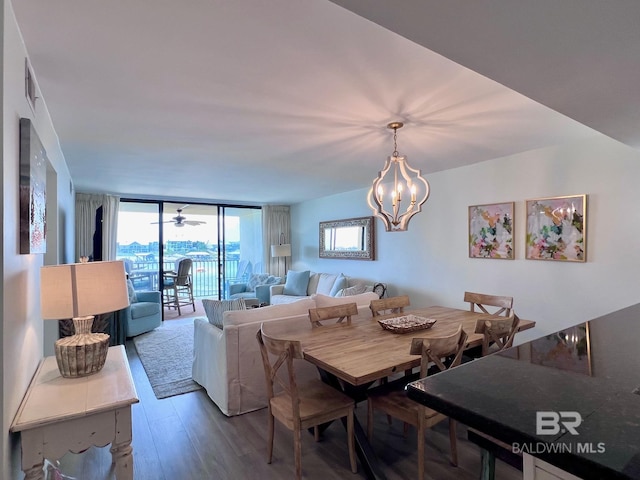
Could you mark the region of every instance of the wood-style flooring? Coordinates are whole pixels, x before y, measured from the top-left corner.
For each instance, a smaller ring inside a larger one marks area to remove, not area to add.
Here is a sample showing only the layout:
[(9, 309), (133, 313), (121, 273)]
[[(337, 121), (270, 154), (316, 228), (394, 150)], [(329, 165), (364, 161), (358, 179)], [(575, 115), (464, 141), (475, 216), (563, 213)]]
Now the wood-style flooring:
[[(220, 480), (257, 479), (294, 479), (293, 444), (291, 433), (276, 422), (273, 464), (266, 464), (267, 409), (229, 418), (223, 415), (203, 390), (159, 400), (154, 395), (132, 341), (128, 341), (126, 347), (140, 403), (133, 405), (133, 434), (134, 478), (138, 480), (169, 480), (210, 479)], [(303, 433), (302, 457), (303, 477), (307, 479), (364, 479), (365, 475), (359, 462), (357, 475), (350, 472), (344, 427), (336, 421), (324, 433), (319, 443), (314, 442), (313, 435)], [(432, 480), (477, 480), (480, 472), (480, 451), (475, 445), (467, 441), (465, 427), (458, 425), (459, 467), (449, 465), (449, 446), (447, 422), (443, 422), (427, 433), (426, 478)], [(407, 437), (403, 437), (403, 425), (396, 420), (390, 427), (384, 415), (377, 415), (373, 444), (389, 480), (414, 479), (417, 475), (417, 460), (415, 430), (411, 428)], [(63, 473), (79, 480), (115, 479), (108, 446), (101, 448), (92, 448), (82, 454), (68, 454), (60, 461)], [(511, 480), (522, 479), (522, 473), (504, 463), (496, 461), (496, 480)], [(366, 429), (366, 404), (359, 404), (356, 410), (360, 422)]]

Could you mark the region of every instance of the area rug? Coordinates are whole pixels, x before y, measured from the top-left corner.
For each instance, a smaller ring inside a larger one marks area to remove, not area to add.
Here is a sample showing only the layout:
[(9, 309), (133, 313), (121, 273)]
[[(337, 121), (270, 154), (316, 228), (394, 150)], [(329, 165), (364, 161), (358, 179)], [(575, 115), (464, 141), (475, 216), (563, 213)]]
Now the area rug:
[(187, 321), (167, 321), (161, 326), (150, 332), (134, 337), (134, 344), (156, 397), (160, 399), (195, 391), (203, 387), (192, 380), (193, 344), (194, 329), (193, 324), (193, 319), (184, 319)]

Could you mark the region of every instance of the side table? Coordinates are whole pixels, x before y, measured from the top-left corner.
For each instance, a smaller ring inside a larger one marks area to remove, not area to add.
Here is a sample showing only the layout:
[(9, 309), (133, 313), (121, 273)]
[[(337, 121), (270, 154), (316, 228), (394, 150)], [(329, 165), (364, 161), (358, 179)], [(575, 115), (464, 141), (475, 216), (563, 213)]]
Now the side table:
[(133, 480), (133, 470), (131, 405), (139, 401), (123, 344), (109, 348), (104, 368), (96, 374), (79, 378), (65, 378), (60, 375), (54, 356), (44, 358), (34, 376), (10, 428), (10, 432), (21, 432), (22, 468), (25, 473), (25, 480), (44, 479), (44, 459), (57, 460), (67, 452), (80, 453), (92, 446), (102, 447), (111, 443), (111, 451), (117, 480)]

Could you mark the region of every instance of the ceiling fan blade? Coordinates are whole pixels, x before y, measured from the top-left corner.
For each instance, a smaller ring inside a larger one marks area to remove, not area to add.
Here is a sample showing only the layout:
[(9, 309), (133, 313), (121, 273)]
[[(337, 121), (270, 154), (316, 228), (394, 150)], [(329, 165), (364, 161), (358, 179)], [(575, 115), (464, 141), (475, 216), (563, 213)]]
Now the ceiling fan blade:
[(187, 224), (193, 226), (197, 226), (202, 224), (206, 224), (206, 222), (200, 221), (185, 220), (181, 223)]

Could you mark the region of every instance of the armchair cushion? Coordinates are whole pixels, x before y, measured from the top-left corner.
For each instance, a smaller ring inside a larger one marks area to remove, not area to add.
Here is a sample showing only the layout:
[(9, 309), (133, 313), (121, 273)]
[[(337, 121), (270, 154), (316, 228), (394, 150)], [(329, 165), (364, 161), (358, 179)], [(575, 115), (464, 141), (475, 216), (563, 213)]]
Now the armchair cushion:
[(237, 294), (246, 292), (247, 283), (237, 283), (235, 284), (230, 284), (229, 287), (229, 295), (231, 296)]
[(146, 317), (154, 315), (160, 313), (160, 306), (158, 303), (148, 302), (136, 302), (130, 306), (131, 310), (131, 319), (137, 319)]
[(307, 296), (307, 289), (309, 282), (310, 274), (309, 270), (300, 272), (288, 270), (287, 274), (287, 278), (284, 287), (284, 295), (301, 296)]
[(151, 302), (159, 304), (161, 303), (161, 293), (158, 291), (140, 291), (136, 293), (137, 302)]

